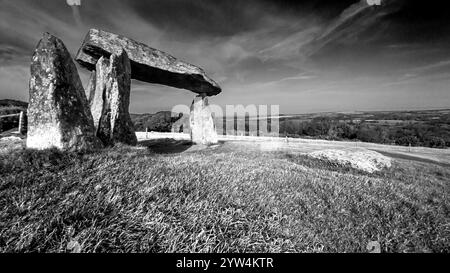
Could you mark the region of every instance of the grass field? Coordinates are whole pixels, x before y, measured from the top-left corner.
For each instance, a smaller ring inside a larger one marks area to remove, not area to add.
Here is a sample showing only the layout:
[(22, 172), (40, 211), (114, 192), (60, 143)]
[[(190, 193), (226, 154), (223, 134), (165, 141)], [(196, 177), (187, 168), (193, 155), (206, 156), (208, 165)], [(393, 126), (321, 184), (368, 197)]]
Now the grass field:
[(184, 141), (154, 140), (142, 143), (143, 147), (137, 148), (122, 146), (91, 153), (63, 153), (52, 150), (42, 152), (22, 150), (0, 155), (0, 252), (259, 252), (367, 252), (367, 243), (378, 240), (382, 252), (450, 252), (450, 169), (435, 164), (395, 158), (393, 168), (376, 174), (367, 174), (286, 151), (262, 151), (229, 143), (207, 148), (195, 147)]

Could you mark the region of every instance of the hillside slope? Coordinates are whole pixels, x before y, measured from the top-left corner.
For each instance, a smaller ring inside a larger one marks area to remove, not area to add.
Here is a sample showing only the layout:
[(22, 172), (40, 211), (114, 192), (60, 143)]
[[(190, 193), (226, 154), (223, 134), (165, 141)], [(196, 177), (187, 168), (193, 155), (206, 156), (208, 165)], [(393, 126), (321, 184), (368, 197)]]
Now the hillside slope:
[(144, 131), (149, 130), (147, 131), (167, 132), (171, 132), (172, 126), (175, 122), (181, 118), (181, 115), (177, 115), (169, 111), (162, 111), (154, 114), (132, 114), (130, 115), (136, 131)]
[(2, 108), (15, 107), (25, 109), (28, 107), (28, 103), (22, 101), (6, 99), (2, 99), (1, 101), (0, 99), (0, 109)]
[(226, 252), (367, 252), (366, 246), (373, 241), (380, 242), (382, 252), (450, 252), (448, 230), (450, 203), (450, 170), (437, 165), (397, 159), (390, 170), (370, 175), (285, 151), (263, 151), (228, 143), (206, 148), (190, 145), (187, 141), (165, 140), (151, 140), (141, 143), (141, 147), (118, 147), (87, 154), (65, 154), (54, 151), (18, 151), (0, 157), (0, 252), (38, 252)]

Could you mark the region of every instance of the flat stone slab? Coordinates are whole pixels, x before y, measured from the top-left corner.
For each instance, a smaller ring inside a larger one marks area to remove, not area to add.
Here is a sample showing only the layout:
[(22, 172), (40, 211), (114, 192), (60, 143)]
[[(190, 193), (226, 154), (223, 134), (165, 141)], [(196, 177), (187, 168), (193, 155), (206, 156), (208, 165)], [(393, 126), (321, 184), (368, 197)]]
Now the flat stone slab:
[(91, 71), (95, 70), (95, 67), (98, 60), (102, 56), (108, 58), (113, 54), (118, 55), (123, 48), (126, 51), (130, 60), (132, 73), (131, 78), (145, 82), (165, 85), (177, 88), (186, 89), (199, 94), (204, 93), (210, 96), (219, 94), (221, 89), (216, 82), (209, 78), (201, 68), (182, 61), (162, 51), (150, 47), (144, 44), (123, 36), (96, 29), (91, 29), (86, 36), (84, 41), (77, 54), (76, 59), (79, 64)]

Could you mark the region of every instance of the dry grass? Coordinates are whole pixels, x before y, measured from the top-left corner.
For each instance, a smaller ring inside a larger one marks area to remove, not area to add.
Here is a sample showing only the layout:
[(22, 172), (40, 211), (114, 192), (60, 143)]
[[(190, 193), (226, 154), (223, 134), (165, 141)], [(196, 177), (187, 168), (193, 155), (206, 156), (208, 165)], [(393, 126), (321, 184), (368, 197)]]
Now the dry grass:
[(450, 170), (430, 164), (396, 161), (390, 171), (371, 175), (298, 155), (281, 152), (264, 153), (253, 150), (242, 151), (231, 144), (225, 144), (215, 148), (166, 154), (157, 153), (149, 149), (118, 147), (88, 154), (62, 153), (55, 151), (20, 151), (0, 156), (0, 252), (63, 252), (70, 251), (93, 252), (365, 252), (369, 241), (380, 241), (382, 252), (448, 252), (450, 248), (449, 193)]

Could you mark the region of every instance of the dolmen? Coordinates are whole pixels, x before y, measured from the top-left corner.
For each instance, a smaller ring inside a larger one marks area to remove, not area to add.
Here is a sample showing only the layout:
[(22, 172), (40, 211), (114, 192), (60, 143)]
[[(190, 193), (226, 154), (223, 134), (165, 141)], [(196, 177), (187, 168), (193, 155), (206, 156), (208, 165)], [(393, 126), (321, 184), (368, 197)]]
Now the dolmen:
[(86, 91), (90, 95), (88, 100), (74, 62), (62, 41), (48, 33), (44, 34), (33, 55), (31, 66), (30, 94), (27, 147), (36, 149), (57, 148), (61, 150), (90, 150), (119, 143), (137, 145), (136, 135), (129, 113), (131, 79), (189, 90), (197, 94), (192, 103), (190, 121), (192, 142), (199, 144), (217, 144), (217, 136), (211, 112), (208, 103), (208, 97), (221, 93), (221, 88), (200, 68), (177, 59), (169, 54), (123, 36), (92, 28), (86, 36), (76, 56), (76, 61), (83, 67), (92, 72)]

